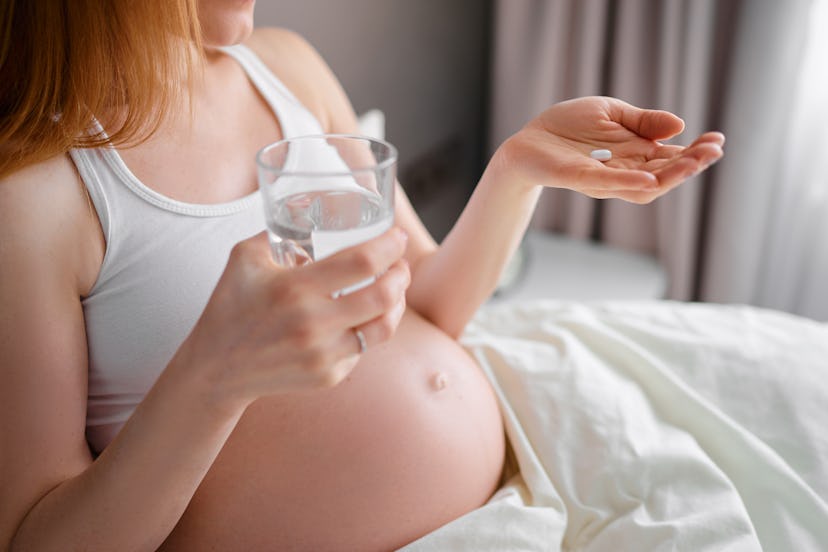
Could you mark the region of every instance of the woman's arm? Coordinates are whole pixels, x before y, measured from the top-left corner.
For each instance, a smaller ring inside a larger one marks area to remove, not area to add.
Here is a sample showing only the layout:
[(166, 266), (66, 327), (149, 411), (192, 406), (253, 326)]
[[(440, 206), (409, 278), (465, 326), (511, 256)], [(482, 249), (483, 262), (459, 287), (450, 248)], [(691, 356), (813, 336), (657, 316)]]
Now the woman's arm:
[[(259, 396), (337, 384), (355, 364), (358, 345), (351, 328), (360, 327), (376, 344), (392, 334), (403, 309), (409, 271), (401, 258), (406, 241), (395, 231), (311, 265), (284, 272), (273, 264), (266, 236), (261, 234), (237, 245), (205, 311), (169, 365), (113, 441), (96, 460), (92, 458), (84, 437), (87, 384), (87, 348), (80, 297), (90, 288), (97, 272), (88, 268), (100, 264), (98, 223), (69, 161), (63, 158), (25, 169), (0, 183), (0, 399), (0, 550), (155, 550), (172, 530), (246, 406)], [(375, 284), (336, 301), (332, 292), (382, 272)]]
[(96, 241), (87, 242), (95, 248), (80, 246), (77, 238), (96, 234), (79, 183), (67, 158), (59, 158), (24, 170), (0, 183), (0, 352), (0, 550), (6, 550), (19, 523), (38, 498), (61, 482), (82, 472), (92, 461), (84, 437), (86, 390), (86, 345), (79, 297), (81, 288), (90, 285), (95, 276), (85, 269), (95, 254), (84, 252), (101, 248)]
[[(553, 187), (573, 189), (595, 198), (618, 198), (637, 203), (647, 203), (669, 191), (691, 176), (703, 170), (721, 156), (724, 137), (718, 133), (706, 133), (689, 147), (661, 145), (658, 141), (672, 137), (683, 130), (683, 122), (675, 115), (662, 111), (640, 109), (613, 98), (587, 97), (557, 104), (543, 113), (506, 141), (495, 153), (465, 210), (439, 250), (419, 263), (409, 293), (409, 301), (452, 335), (459, 335), (467, 322), (495, 287), (504, 265), (516, 247), (526, 228), (542, 187)], [(604, 162), (590, 158), (594, 149), (609, 149), (614, 157)]]
[(27, 169), (0, 183), (0, 326), (0, 421), (0, 549), (84, 550), (155, 549), (174, 525), (233, 425), (234, 417), (213, 413), (195, 388), (176, 384), (158, 385), (115, 441), (94, 463), (84, 437), (87, 370), (87, 350), (80, 296), (93, 285), (95, 257), (100, 261), (97, 220), (68, 159), (60, 158)]
[[(555, 105), (530, 122), (497, 150), (458, 221), (438, 248), (413, 209), (400, 186), (397, 190), (396, 223), (410, 235), (407, 257), (413, 275), (407, 298), (409, 305), (452, 336), (459, 336), (469, 319), (495, 288), (501, 272), (522, 238), (543, 187), (569, 188), (596, 198), (618, 198), (637, 203), (648, 203), (708, 166), (722, 155), (723, 135), (708, 132), (687, 148), (658, 143), (681, 132), (684, 122), (668, 112), (639, 109), (616, 99), (593, 97), (574, 100)], [(342, 86), (315, 50), (295, 33), (278, 29), (263, 29), (256, 32), (250, 44), (311, 110), (329, 133), (358, 133), (357, 118)], [(613, 160), (604, 163), (590, 158), (592, 149), (611, 149)], [(277, 57), (273, 54), (288, 49), (292, 55)]]
[[(637, 203), (647, 203), (664, 194), (721, 157), (724, 138), (720, 133), (706, 133), (689, 147), (661, 145), (658, 141), (672, 137), (683, 130), (683, 122), (675, 115), (662, 111), (640, 109), (613, 98), (587, 97), (557, 104), (543, 113), (510, 138), (497, 150), (459, 220), (437, 251), (418, 263), (409, 292), (409, 302), (450, 334), (457, 336), (476, 310), (494, 289), (504, 266), (523, 236), (543, 186), (573, 189), (595, 198), (618, 198)], [(608, 149), (614, 154), (610, 161), (603, 162), (590, 158), (594, 149)]]

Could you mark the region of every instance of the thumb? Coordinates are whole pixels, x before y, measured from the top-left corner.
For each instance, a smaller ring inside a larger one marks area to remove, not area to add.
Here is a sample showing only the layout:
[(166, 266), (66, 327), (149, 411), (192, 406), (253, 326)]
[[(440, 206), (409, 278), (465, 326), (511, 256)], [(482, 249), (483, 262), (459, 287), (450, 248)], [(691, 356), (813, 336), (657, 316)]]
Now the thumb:
[(652, 140), (662, 140), (670, 138), (684, 131), (684, 123), (682, 119), (668, 111), (643, 109), (619, 101), (617, 121), (629, 130), (644, 138)]

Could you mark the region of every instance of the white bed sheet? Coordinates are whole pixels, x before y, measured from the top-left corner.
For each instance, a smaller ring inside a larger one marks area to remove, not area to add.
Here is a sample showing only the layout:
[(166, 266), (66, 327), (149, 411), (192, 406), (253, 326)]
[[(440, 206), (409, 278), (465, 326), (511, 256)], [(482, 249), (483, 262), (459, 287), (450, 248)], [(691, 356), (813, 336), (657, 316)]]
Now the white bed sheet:
[(744, 550), (797, 551), (828, 550), (828, 325), (785, 314), (748, 307), (660, 302), (573, 303), (539, 302), (532, 304), (507, 304), (484, 308), (469, 327), (462, 341), (490, 378), (498, 395), (519, 471), (487, 504), (405, 547), (404, 551), (509, 551)]

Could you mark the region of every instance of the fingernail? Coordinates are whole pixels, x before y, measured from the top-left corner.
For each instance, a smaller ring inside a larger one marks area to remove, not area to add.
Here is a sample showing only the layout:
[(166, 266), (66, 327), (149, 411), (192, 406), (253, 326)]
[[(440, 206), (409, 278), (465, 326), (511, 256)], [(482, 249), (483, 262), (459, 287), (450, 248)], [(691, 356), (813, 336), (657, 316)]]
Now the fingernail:
[(398, 234), (400, 239), (405, 243), (408, 239), (408, 234), (405, 230), (400, 227), (397, 227)]

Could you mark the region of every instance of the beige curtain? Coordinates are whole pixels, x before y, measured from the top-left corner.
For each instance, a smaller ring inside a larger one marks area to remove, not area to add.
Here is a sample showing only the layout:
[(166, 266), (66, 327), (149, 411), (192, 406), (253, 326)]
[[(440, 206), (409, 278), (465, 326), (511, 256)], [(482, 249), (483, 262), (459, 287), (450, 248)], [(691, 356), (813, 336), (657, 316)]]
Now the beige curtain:
[[(731, 36), (740, 1), (727, 0), (496, 0), (490, 125), (491, 150), (540, 111), (558, 101), (585, 95), (611, 95), (643, 107), (666, 109), (679, 114), (686, 122), (686, 131), (673, 142), (685, 145), (701, 132), (720, 128), (722, 102)], [(615, 200), (596, 201), (565, 190), (545, 190), (532, 225), (653, 255), (662, 262), (669, 276), (668, 298), (689, 299), (698, 298), (700, 250), (710, 181), (716, 172), (708, 173), (649, 205), (639, 206)]]
[(708, 301), (748, 303), (783, 310), (828, 322), (828, 142), (825, 137), (828, 120), (828, 0), (753, 0), (740, 16), (734, 44), (732, 70), (723, 120), (730, 146), (716, 173), (717, 183), (711, 195), (709, 225), (701, 297)]

